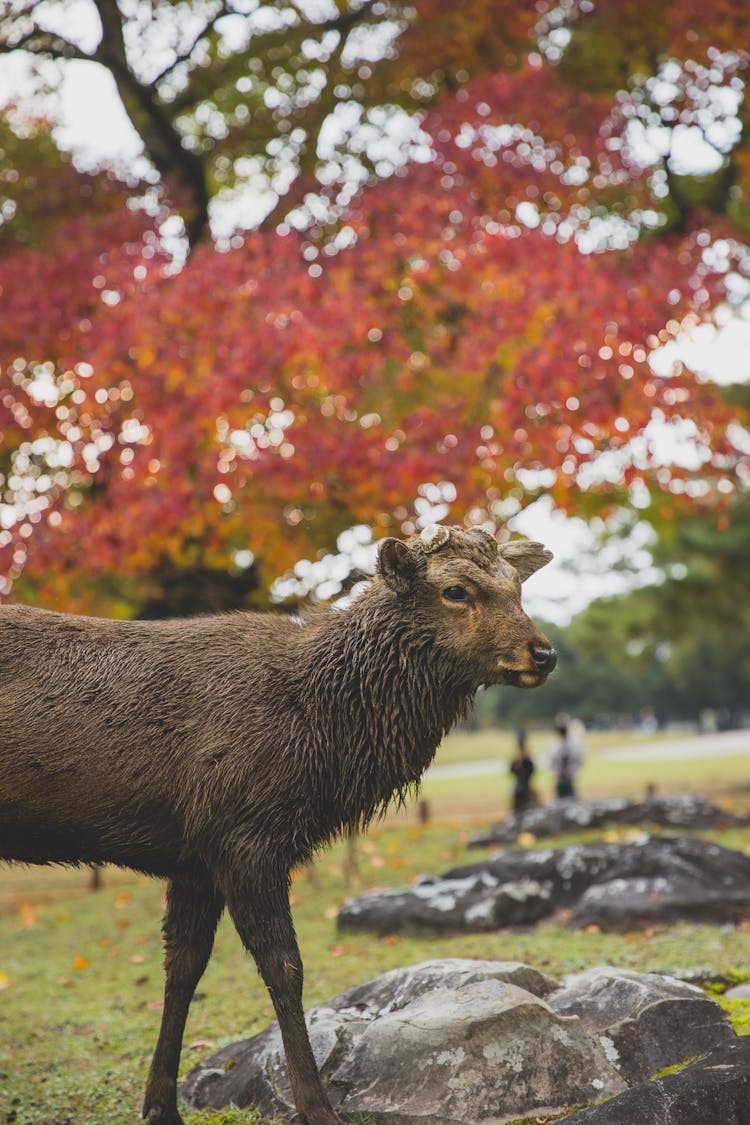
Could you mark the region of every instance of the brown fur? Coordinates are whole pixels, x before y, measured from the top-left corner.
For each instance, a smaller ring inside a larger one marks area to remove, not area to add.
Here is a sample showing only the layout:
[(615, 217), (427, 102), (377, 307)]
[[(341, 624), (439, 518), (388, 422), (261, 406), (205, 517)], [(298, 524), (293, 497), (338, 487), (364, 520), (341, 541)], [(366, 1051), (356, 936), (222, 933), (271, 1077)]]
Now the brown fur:
[[(283, 1035), (291, 1084), (300, 1118), (307, 1125), (335, 1125), (339, 1120), (324, 1094), (309, 1046), (302, 1011), (302, 967), (289, 911), (289, 873), (327, 839), (368, 822), (418, 781), (445, 733), (469, 705), (479, 684), (505, 681), (534, 687), (554, 667), (555, 653), (520, 608), (520, 581), (551, 557), (536, 544), (509, 544), (502, 549), (485, 533), (441, 529), (440, 542), (385, 540), (380, 549), (378, 574), (365, 593), (345, 610), (313, 614), (307, 622), (270, 614), (245, 614), (167, 621), (114, 621), (63, 615), (17, 605), (0, 608), (0, 858), (31, 863), (115, 863), (169, 879), (165, 920), (166, 986), (162, 1026), (148, 1080), (143, 1114), (159, 1125), (177, 1125), (176, 1080), (183, 1028), (193, 992), (210, 956), (215, 928), (226, 905), (271, 994)], [(454, 600), (459, 584), (467, 598)]]

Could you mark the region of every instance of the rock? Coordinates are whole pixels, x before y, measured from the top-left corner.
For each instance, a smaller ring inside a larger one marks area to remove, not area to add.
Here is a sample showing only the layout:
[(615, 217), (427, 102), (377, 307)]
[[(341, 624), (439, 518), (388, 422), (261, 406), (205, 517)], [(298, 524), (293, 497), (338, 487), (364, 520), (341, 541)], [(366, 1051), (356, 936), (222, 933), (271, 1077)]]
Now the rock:
[(699, 839), (643, 836), (628, 843), (593, 842), (555, 849), (511, 850), (447, 872), (403, 890), (375, 892), (346, 901), (339, 914), (338, 924), (341, 929), (368, 929), (384, 935), (416, 927), (438, 931), (465, 930), (485, 931), (510, 926), (528, 925), (560, 908), (572, 908), (571, 923), (580, 926), (595, 924), (603, 928), (627, 928), (680, 919), (731, 924), (750, 917), (750, 856)]
[(475, 863), (454, 868), (444, 873), (442, 878), (457, 879), (484, 874), (490, 875), (499, 883), (531, 880), (549, 888), (555, 907), (572, 906), (589, 886), (601, 880), (606, 880), (623, 860), (624, 849), (635, 847), (643, 848), (650, 838), (644, 836), (632, 844), (609, 843), (598, 841), (587, 844), (573, 844), (562, 848), (516, 849), (499, 852)]
[(744, 982), (728, 988), (724, 994), (725, 997), (731, 999), (750, 999), (750, 982)]
[[(580, 1019), (555, 1012), (540, 997), (556, 990), (556, 981), (520, 964), (446, 960), (395, 970), (343, 994), (330, 1004), (306, 1014), (313, 1050), (334, 1102), (348, 1115), (368, 1114), (374, 1125), (474, 1125), (478, 1122), (559, 1110), (624, 1090), (626, 1085), (596, 1036), (590, 1034)], [(257, 1036), (220, 1050), (189, 1073), (181, 1090), (183, 1098), (194, 1108), (255, 1105), (263, 1114), (291, 1120), (293, 1110), (277, 1024)]]
[(463, 878), (424, 878), (406, 890), (370, 892), (366, 895), (346, 900), (340, 909), (338, 917), (338, 928), (350, 930), (367, 930), (385, 934), (428, 928), (433, 931), (491, 931), (506, 927), (532, 924), (553, 911), (549, 888), (532, 879), (511, 880), (501, 883), (491, 872), (480, 872)]
[(750, 1125), (750, 1036), (739, 1036), (677, 1072), (641, 1084), (604, 1103), (560, 1119), (558, 1125), (620, 1125), (734, 1125)]
[(683, 794), (631, 802), (623, 797), (597, 800), (565, 800), (530, 808), (520, 815), (516, 814), (496, 825), (488, 832), (471, 840), (468, 847), (482, 847), (515, 842), (521, 832), (528, 832), (540, 838), (580, 831), (585, 828), (597, 828), (607, 825), (654, 825), (664, 828), (701, 829), (750, 823), (750, 818), (735, 815), (693, 794)]
[(361, 1036), (346, 1061), (331, 1076), (331, 1085), (348, 1091), (341, 1108), (349, 1113), (372, 1114), (377, 1121), (394, 1125), (473, 1123), (495, 1116), (554, 1110), (625, 1086), (614, 1068), (577, 1020), (555, 1016), (544, 1002), (514, 985), (490, 979), (467, 984), (455, 989), (439, 988), (372, 1021)]
[(561, 987), (560, 982), (522, 962), (506, 962), (453, 958), (444, 958), (392, 970), (349, 990), (330, 1003), (330, 1009), (337, 1011), (348, 1011), (355, 1009), (366, 1013), (370, 1019), (379, 1013), (397, 1009), (438, 987), (453, 988), (479, 980), (496, 979), (513, 985), (543, 999)]
[(582, 896), (571, 916), (571, 924), (578, 926), (597, 925), (604, 929), (643, 927), (655, 923), (665, 923), (683, 920), (706, 923), (737, 922), (749, 916), (748, 890), (731, 888), (725, 891), (707, 884), (705, 878), (659, 877), (616, 879), (589, 888)]
[(723, 1043), (732, 1042), (736, 1037), (726, 1015), (720, 1007), (695, 986), (664, 975), (601, 967), (567, 979), (561, 988), (547, 996), (548, 1004), (561, 1015), (577, 1015), (589, 1031), (598, 1037), (608, 1056), (629, 1085), (648, 1079), (657, 1071), (701, 1054)]

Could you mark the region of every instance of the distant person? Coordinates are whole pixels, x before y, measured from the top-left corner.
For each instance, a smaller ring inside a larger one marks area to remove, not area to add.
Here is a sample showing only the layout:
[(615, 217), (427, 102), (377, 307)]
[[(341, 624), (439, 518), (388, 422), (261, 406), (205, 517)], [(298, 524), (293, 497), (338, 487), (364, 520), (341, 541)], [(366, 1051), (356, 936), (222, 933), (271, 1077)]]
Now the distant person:
[(575, 778), (582, 764), (583, 758), (581, 746), (574, 734), (574, 730), (571, 719), (566, 715), (559, 715), (555, 722), (555, 727), (558, 737), (558, 741), (552, 753), (550, 760), (550, 767), (555, 776), (556, 795), (558, 799), (576, 798)]
[(658, 731), (659, 725), (655, 710), (651, 707), (644, 707), (640, 714), (639, 728), (643, 733), (652, 734)]
[(516, 753), (511, 762), (510, 771), (514, 776), (513, 791), (513, 813), (520, 816), (529, 805), (533, 804), (535, 799), (531, 781), (535, 768), (534, 762), (528, 753), (526, 735), (524, 731), (519, 731), (517, 737), (517, 746)]

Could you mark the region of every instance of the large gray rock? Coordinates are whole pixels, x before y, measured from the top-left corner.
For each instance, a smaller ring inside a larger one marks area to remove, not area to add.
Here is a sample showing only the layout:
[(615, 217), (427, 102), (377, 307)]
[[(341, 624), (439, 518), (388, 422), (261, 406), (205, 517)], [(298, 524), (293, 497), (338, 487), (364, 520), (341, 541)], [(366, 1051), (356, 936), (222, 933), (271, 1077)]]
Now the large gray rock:
[(458, 878), (423, 878), (405, 890), (376, 891), (345, 901), (339, 911), (338, 925), (341, 929), (374, 931), (382, 935), (426, 928), (435, 931), (462, 932), (485, 932), (507, 927), (532, 924), (553, 911), (554, 906), (549, 887), (533, 879), (523, 879), (501, 882), (489, 871)]
[(511, 816), (470, 841), (469, 847), (482, 847), (515, 842), (520, 832), (529, 832), (540, 838), (553, 836), (611, 825), (624, 824), (686, 829), (700, 829), (750, 823), (750, 818), (735, 815), (698, 796), (691, 794), (682, 794), (635, 801), (620, 797), (595, 800), (567, 800), (557, 801), (545, 806), (536, 806)]
[(750, 893), (745, 886), (715, 884), (702, 875), (685, 876), (678, 873), (643, 877), (615, 878), (587, 889), (575, 906), (569, 922), (575, 926), (597, 925), (603, 929), (644, 927), (650, 924), (683, 921), (707, 923), (736, 923), (750, 916)]
[(750, 917), (750, 856), (700, 839), (643, 836), (628, 843), (593, 842), (554, 849), (508, 850), (398, 891), (374, 892), (347, 901), (340, 911), (338, 923), (341, 929), (368, 929), (383, 934), (410, 928), (484, 931), (505, 926), (527, 925), (559, 908), (572, 908), (572, 925), (598, 924), (601, 928), (624, 928), (679, 919), (712, 922), (735, 922)]
[(441, 958), (391, 970), (349, 990), (332, 1001), (329, 1006), (330, 1010), (347, 1012), (357, 1010), (366, 1014), (366, 1018), (374, 1018), (379, 1014), (398, 1009), (436, 988), (455, 988), (479, 980), (496, 979), (513, 985), (543, 999), (560, 988), (560, 982), (536, 969), (521, 962), (479, 960), (459, 958)]
[(750, 1125), (750, 1036), (740, 1036), (692, 1063), (680, 1071), (639, 1085), (604, 1103), (560, 1119), (558, 1125), (620, 1125)]
[(349, 1090), (341, 1106), (347, 1112), (372, 1114), (376, 1121), (395, 1125), (475, 1123), (503, 1115), (554, 1110), (624, 1088), (624, 1084), (603, 1051), (576, 1020), (555, 1015), (544, 1002), (513, 985), (490, 979), (467, 984), (455, 989), (440, 988), (370, 1022), (348, 1056), (331, 1076), (332, 1086)]
[(706, 1052), (721, 1044), (734, 1041), (736, 1036), (722, 1009), (696, 986), (661, 974), (633, 972), (629, 970), (599, 967), (568, 979), (560, 989), (547, 996), (548, 1004), (561, 1015), (577, 1015), (589, 1031), (598, 1037), (609, 1058), (630, 1085), (651, 1077), (655, 1072)]
[[(346, 993), (306, 1016), (316, 1061), (326, 1081), (332, 1100), (347, 1115), (368, 1114), (375, 1125), (470, 1125), (527, 1114), (558, 1111), (569, 1104), (586, 1103), (624, 1089), (626, 1085), (596, 1036), (589, 1033), (579, 1018), (556, 1013), (541, 997), (553, 991), (557, 983), (525, 965), (449, 960), (395, 970)], [(293, 1109), (277, 1024), (251, 1039), (222, 1049), (196, 1067), (185, 1080), (181, 1094), (193, 1108), (254, 1105), (266, 1115), (291, 1120)]]

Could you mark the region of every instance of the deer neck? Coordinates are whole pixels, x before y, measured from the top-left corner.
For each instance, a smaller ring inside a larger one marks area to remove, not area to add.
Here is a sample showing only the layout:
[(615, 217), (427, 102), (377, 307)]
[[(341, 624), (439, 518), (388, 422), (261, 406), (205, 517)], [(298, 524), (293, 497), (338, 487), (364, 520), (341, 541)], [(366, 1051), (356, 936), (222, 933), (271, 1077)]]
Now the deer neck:
[(413, 606), (398, 604), (388, 590), (370, 591), (347, 610), (334, 614), (311, 648), (308, 707), (312, 707), (311, 726), (322, 735), (321, 754), (335, 754), (330, 774), (351, 823), (363, 825), (391, 801), (402, 802), (430, 763), (442, 738), (469, 707), (475, 690), (435, 642), (434, 632)]

